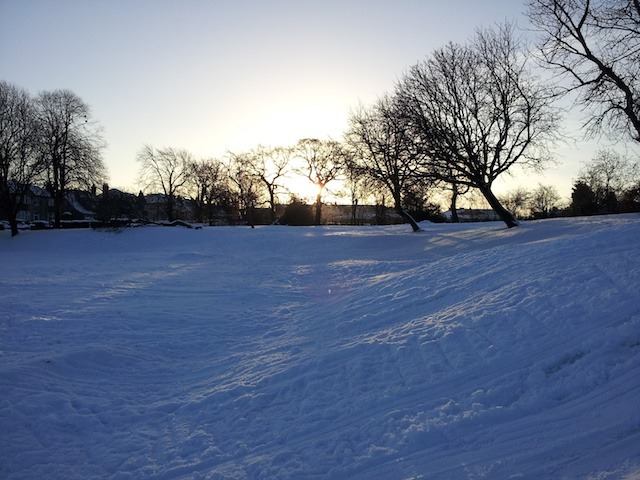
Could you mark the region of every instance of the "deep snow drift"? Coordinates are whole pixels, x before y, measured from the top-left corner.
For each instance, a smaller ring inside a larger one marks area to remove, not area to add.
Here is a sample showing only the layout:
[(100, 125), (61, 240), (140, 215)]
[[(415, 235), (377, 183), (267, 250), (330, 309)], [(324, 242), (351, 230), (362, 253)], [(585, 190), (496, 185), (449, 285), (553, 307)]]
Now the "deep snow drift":
[(11, 239), (8, 232), (0, 233), (0, 479), (180, 478), (485, 479), (640, 479), (640, 215), (534, 221), (510, 230), (500, 224), (424, 225), (425, 232), (411, 233), (409, 227), (225, 228), (145, 227), (120, 231), (32, 231)]

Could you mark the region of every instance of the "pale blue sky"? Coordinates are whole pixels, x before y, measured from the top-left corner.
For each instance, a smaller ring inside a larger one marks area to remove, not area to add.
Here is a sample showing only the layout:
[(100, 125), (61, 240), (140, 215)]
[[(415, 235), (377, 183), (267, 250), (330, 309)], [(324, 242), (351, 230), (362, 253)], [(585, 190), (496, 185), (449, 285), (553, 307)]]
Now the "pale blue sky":
[[(350, 109), (360, 102), (367, 103), (392, 88), (405, 69), (449, 41), (465, 42), (477, 27), (507, 20), (526, 28), (523, 0), (262, 0), (175, 0), (0, 0), (0, 78), (25, 88), (34, 95), (43, 90), (69, 88), (91, 106), (94, 118), (103, 126), (108, 147), (103, 154), (112, 186), (134, 191), (138, 168), (134, 158), (141, 145), (184, 147), (198, 156), (223, 156), (227, 150), (238, 152), (260, 145), (290, 145), (303, 137), (340, 138)], [(565, 149), (562, 166), (550, 169), (540, 181), (557, 184), (562, 194), (569, 195), (571, 182), (579, 167), (577, 158), (591, 153), (580, 145)], [(528, 175), (532, 187), (539, 180)]]

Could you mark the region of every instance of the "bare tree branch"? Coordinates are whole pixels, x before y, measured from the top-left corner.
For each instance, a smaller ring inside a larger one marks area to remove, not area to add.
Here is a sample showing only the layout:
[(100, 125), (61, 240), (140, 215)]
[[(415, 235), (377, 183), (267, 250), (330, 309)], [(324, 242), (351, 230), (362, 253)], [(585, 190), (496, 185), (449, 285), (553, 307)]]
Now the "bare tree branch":
[(595, 135), (606, 131), (616, 137), (630, 136), (636, 141), (640, 141), (640, 35), (640, 0), (528, 0), (528, 14), (540, 34), (540, 49), (547, 64), (562, 74), (569, 81), (565, 91), (579, 93), (578, 103), (591, 114), (585, 124), (588, 134)]
[(1, 80), (0, 85), (0, 211), (4, 212), (10, 224), (12, 236), (18, 235), (17, 216), (28, 190), (44, 168), (44, 164), (38, 153), (39, 130), (34, 103), (26, 91)]
[(344, 147), (338, 142), (331, 140), (307, 139), (302, 139), (297, 144), (295, 148), (295, 154), (303, 163), (303, 167), (298, 171), (311, 181), (317, 187), (315, 221), (315, 225), (320, 225), (321, 221), (322, 200), (322, 196), (327, 184), (339, 178), (343, 173), (346, 165), (348, 153)]
[(101, 153), (105, 146), (101, 129), (91, 118), (90, 107), (79, 97), (67, 89), (40, 93), (36, 100), (39, 124), (41, 157), (47, 167), (45, 181), (47, 189), (53, 198), (55, 227), (60, 227), (63, 203), (68, 191), (73, 188), (86, 188), (101, 183), (107, 175)]
[(176, 202), (179, 196), (185, 193), (186, 187), (190, 179), (191, 167), (195, 160), (188, 150), (171, 148), (155, 149), (148, 145), (144, 145), (137, 154), (137, 160), (140, 164), (139, 181), (145, 190), (161, 190), (165, 197), (165, 208), (167, 219), (171, 221), (176, 220)]
[(477, 188), (509, 227), (517, 225), (515, 218), (492, 193), (492, 185), (496, 178), (518, 165), (540, 168), (549, 158), (549, 148), (555, 140), (559, 117), (552, 105), (553, 91), (535, 81), (528, 67), (526, 54), (511, 25), (506, 24), (495, 29), (479, 30), (474, 41), (467, 45), (450, 44), (434, 53), (427, 59), (413, 66), (398, 85), (397, 95), (404, 109), (407, 123), (430, 168), (431, 175), (445, 181)]

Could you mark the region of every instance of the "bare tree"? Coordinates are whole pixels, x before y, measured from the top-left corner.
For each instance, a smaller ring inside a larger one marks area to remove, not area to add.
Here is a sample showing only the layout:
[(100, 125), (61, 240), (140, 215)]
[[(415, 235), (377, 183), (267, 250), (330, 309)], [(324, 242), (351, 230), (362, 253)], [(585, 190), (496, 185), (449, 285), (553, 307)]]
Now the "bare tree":
[(339, 178), (343, 173), (347, 162), (348, 154), (345, 148), (338, 142), (331, 140), (307, 139), (302, 139), (297, 144), (295, 148), (295, 155), (302, 160), (303, 166), (299, 169), (299, 173), (303, 175), (311, 181), (317, 188), (315, 207), (315, 225), (321, 225), (322, 197), (327, 184)]
[(558, 203), (561, 198), (555, 186), (539, 184), (537, 188), (531, 193), (530, 202), (530, 208), (534, 217), (539, 218), (546, 218), (550, 216), (554, 209), (558, 207)]
[(442, 190), (451, 192), (450, 201), (451, 222), (456, 223), (460, 222), (457, 210), (458, 200), (460, 197), (468, 193), (471, 187), (456, 178), (456, 174), (451, 168), (445, 176), (449, 180), (445, 182), (441, 182), (440, 187)]
[(221, 203), (222, 199), (227, 197), (227, 185), (228, 175), (224, 165), (220, 160), (213, 158), (207, 158), (191, 163), (189, 178), (191, 197), (196, 206), (196, 220), (200, 222), (206, 221), (211, 222), (213, 213), (213, 206), (217, 203)]
[(349, 156), (345, 166), (344, 174), (345, 186), (344, 195), (349, 197), (351, 205), (351, 224), (355, 226), (358, 222), (358, 209), (360, 204), (360, 200), (368, 196), (374, 196), (380, 187), (372, 178), (364, 174), (358, 160), (356, 151), (352, 151), (352, 155)]
[(410, 69), (398, 86), (398, 95), (402, 102), (415, 140), (424, 153), (434, 175), (444, 181), (467, 185), (478, 189), (507, 226), (512, 227), (518, 224), (513, 215), (501, 204), (492, 191), (493, 181), (517, 164), (540, 168), (548, 158), (548, 149), (555, 139), (558, 117), (547, 87), (536, 82), (530, 71), (521, 42), (515, 37), (513, 27), (504, 24), (497, 29), (479, 30), (473, 42), (466, 46), (450, 43)]
[(235, 186), (237, 197), (239, 201), (239, 209), (242, 216), (253, 229), (255, 226), (255, 210), (260, 201), (263, 193), (261, 180), (255, 173), (252, 168), (251, 163), (253, 158), (251, 153), (247, 152), (242, 154), (230, 154), (230, 160), (228, 168), (230, 182)]
[(596, 190), (601, 190), (605, 192), (613, 191), (616, 195), (620, 194), (634, 182), (634, 165), (632, 165), (628, 158), (615, 151), (607, 150), (599, 150), (592, 160), (588, 163), (582, 171), (580, 177)]
[(34, 105), (28, 93), (24, 90), (6, 82), (0, 80), (0, 211), (4, 212), (10, 224), (12, 237), (18, 234), (18, 228), (17, 215), (24, 201), (25, 195), (44, 166), (37, 155), (38, 127)]
[(54, 207), (54, 225), (59, 228), (62, 215), (63, 204), (68, 191), (73, 188), (82, 188), (87, 190), (93, 186), (101, 184), (106, 176), (106, 169), (102, 161), (101, 152), (105, 145), (100, 128), (91, 118), (90, 108), (80, 97), (68, 90), (56, 90), (49, 92), (43, 92), (36, 98), (40, 130), (40, 152), (46, 167), (46, 188), (53, 199)]
[(291, 148), (278, 147), (268, 148), (260, 145), (248, 153), (246, 157), (248, 170), (259, 179), (266, 191), (268, 198), (267, 202), (269, 206), (271, 223), (274, 223), (276, 219), (276, 208), (278, 199), (277, 195), (278, 191), (282, 186), (280, 183), (286, 174), (291, 162), (291, 158), (293, 153)]
[(640, 142), (640, 40), (640, 0), (528, 0), (528, 15), (541, 34), (541, 50), (544, 60), (570, 82), (567, 91), (579, 91), (578, 103), (592, 111), (592, 115), (587, 122), (588, 133), (598, 133), (605, 129), (618, 135), (623, 132)]
[(405, 124), (401, 112), (390, 96), (383, 96), (371, 108), (361, 107), (350, 115), (348, 129), (346, 134), (347, 142), (354, 152), (353, 163), (356, 165), (354, 169), (385, 188), (392, 196), (396, 212), (411, 225), (413, 231), (419, 231), (420, 227), (404, 207), (404, 198), (412, 187), (428, 178), (421, 174), (420, 156)]
[(506, 193), (501, 199), (502, 204), (517, 218), (525, 218), (529, 213), (529, 205), (531, 197), (531, 192), (522, 187), (518, 187)]
[(623, 196), (624, 192), (632, 186), (635, 180), (633, 172), (634, 168), (629, 159), (614, 151), (602, 150), (597, 152), (595, 156), (581, 171), (577, 181), (589, 187), (593, 193), (597, 213), (612, 213), (617, 212), (617, 206), (618, 200)]
[(194, 162), (194, 158), (187, 150), (171, 148), (156, 149), (146, 144), (137, 154), (137, 160), (140, 164), (139, 181), (143, 188), (149, 190), (161, 190), (165, 197), (165, 213), (169, 221), (175, 220), (176, 204), (178, 197), (185, 193), (186, 186), (190, 178), (191, 166)]

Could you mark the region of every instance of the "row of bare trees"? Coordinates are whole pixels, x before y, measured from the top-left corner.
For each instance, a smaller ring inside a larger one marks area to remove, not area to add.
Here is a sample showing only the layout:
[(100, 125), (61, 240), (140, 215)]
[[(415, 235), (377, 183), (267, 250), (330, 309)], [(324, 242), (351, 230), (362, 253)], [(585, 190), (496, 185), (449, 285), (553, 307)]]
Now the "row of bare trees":
[(137, 158), (140, 165), (140, 183), (145, 190), (162, 192), (166, 200), (166, 214), (169, 220), (175, 219), (175, 205), (178, 198), (190, 198), (196, 206), (196, 216), (199, 221), (210, 221), (214, 208), (225, 208), (238, 210), (247, 222), (253, 226), (255, 208), (263, 206), (268, 207), (271, 222), (276, 221), (280, 195), (290, 193), (285, 187), (285, 179), (293, 175), (303, 176), (315, 185), (317, 193), (315, 201), (315, 223), (320, 225), (323, 194), (327, 184), (343, 176), (347, 163), (347, 151), (343, 144), (332, 140), (302, 139), (296, 145), (288, 147), (270, 147), (260, 146), (242, 153), (229, 153), (225, 159), (212, 158), (198, 159), (185, 149), (144, 147), (139, 152)]
[[(383, 191), (392, 198), (396, 210), (418, 231), (418, 224), (404, 208), (408, 198), (418, 190), (429, 190), (439, 185), (447, 185), (453, 199), (469, 188), (477, 189), (509, 227), (518, 224), (513, 214), (503, 206), (492, 190), (494, 181), (516, 164), (540, 167), (549, 158), (548, 149), (555, 139), (559, 118), (553, 103), (553, 93), (547, 85), (536, 80), (512, 25), (503, 25), (498, 28), (478, 30), (476, 37), (466, 45), (451, 43), (409, 69), (398, 83), (394, 92), (384, 96), (371, 106), (362, 106), (351, 114), (344, 142), (304, 138), (291, 148), (265, 149), (261, 147), (243, 154), (231, 154), (226, 173), (250, 223), (252, 209), (261, 201), (267, 202), (274, 216), (276, 193), (293, 156), (300, 162), (294, 170), (316, 184), (315, 224), (321, 223), (322, 192), (330, 182), (340, 177), (349, 179), (353, 188), (359, 183), (370, 191)], [(172, 219), (172, 206), (177, 190), (187, 185), (194, 163), (186, 152), (172, 149), (157, 150), (145, 146), (138, 156), (146, 186), (161, 188), (167, 198), (167, 215)], [(194, 198), (204, 198), (199, 192)]]
[(508, 227), (515, 226), (523, 204), (532, 202), (536, 213), (545, 216), (558, 194), (546, 185), (528, 195), (515, 191), (501, 200), (493, 192), (495, 180), (517, 165), (541, 170), (551, 158), (551, 150), (559, 137), (560, 116), (556, 101), (566, 95), (578, 92), (577, 103), (590, 112), (586, 122), (586, 133), (608, 133), (640, 140), (638, 88), (640, 43), (640, 3), (636, 0), (591, 1), (587, 0), (529, 0), (528, 14), (537, 28), (542, 64), (558, 72), (557, 81), (540, 79), (531, 55), (510, 24), (478, 30), (474, 38), (464, 44), (450, 43), (409, 68), (397, 83), (393, 92), (382, 96), (370, 106), (361, 106), (351, 113), (343, 142), (306, 139), (291, 148), (257, 150), (231, 156), (228, 172), (245, 212), (249, 212), (261, 201), (268, 203), (274, 219), (276, 194), (293, 156), (303, 161), (296, 171), (310, 179), (317, 187), (315, 222), (320, 224), (323, 189), (336, 178), (346, 179), (356, 205), (359, 192), (382, 192), (392, 198), (395, 210), (418, 231), (418, 224), (407, 211), (406, 204), (418, 192), (432, 191), (435, 187), (450, 191), (452, 213), (456, 211), (456, 198), (472, 189), (477, 190)]
[(68, 191), (75, 188), (88, 189), (104, 180), (106, 172), (101, 155), (104, 144), (99, 126), (92, 120), (89, 107), (73, 92), (66, 90), (44, 91), (33, 99), (24, 89), (0, 80), (0, 209), (8, 219), (13, 236), (18, 233), (17, 216), (29, 188), (36, 183), (44, 185), (53, 200), (55, 225), (59, 228), (63, 213), (63, 203)]
[(620, 213), (640, 211), (640, 163), (630, 161), (629, 158), (614, 151), (603, 150), (598, 152), (594, 158), (584, 166), (573, 186), (571, 206), (571, 213), (577, 215)]
[[(557, 192), (547, 186), (541, 186), (533, 192), (513, 191), (501, 201), (492, 192), (493, 181), (517, 164), (537, 168), (543, 167), (556, 140), (560, 118), (554, 104), (569, 95), (585, 114), (585, 134), (640, 141), (640, 2), (636, 0), (529, 0), (527, 12), (537, 30), (539, 64), (557, 74), (555, 78), (543, 82), (537, 79), (527, 53), (509, 25), (479, 31), (472, 41), (464, 45), (451, 43), (410, 68), (400, 80), (393, 94), (384, 96), (368, 109), (362, 108), (353, 115), (350, 137), (359, 150), (360, 169), (387, 187), (399, 212), (405, 214), (402, 207), (403, 198), (416, 182), (444, 184), (451, 192), (453, 213), (457, 196), (471, 188), (478, 190), (509, 227), (517, 224), (515, 216), (525, 205), (537, 215), (546, 215), (557, 200)], [(633, 201), (634, 184), (623, 192), (593, 179), (623, 175), (626, 180), (636, 178), (612, 158), (603, 158), (602, 152), (582, 173), (576, 185), (592, 190), (596, 205), (609, 198), (608, 207), (599, 211), (611, 211), (611, 198), (624, 196), (628, 203)]]
[(540, 168), (549, 157), (549, 150), (556, 138), (559, 117), (553, 103), (553, 91), (534, 76), (523, 47), (511, 25), (506, 24), (493, 29), (480, 29), (471, 41), (463, 45), (451, 43), (410, 68), (399, 81), (393, 94), (382, 97), (372, 107), (359, 109), (352, 117), (348, 138), (357, 153), (355, 160), (363, 173), (386, 187), (394, 200), (396, 209), (418, 230), (418, 225), (409, 217), (402, 205), (403, 199), (416, 183), (432, 185), (446, 184), (453, 198), (469, 188), (477, 189), (509, 228), (518, 224), (512, 212), (505, 208), (493, 192), (493, 185), (496, 179), (517, 164)]
[[(527, 0), (527, 13), (537, 30), (538, 64), (510, 24), (478, 30), (474, 38), (464, 44), (450, 43), (409, 68), (397, 83), (393, 92), (382, 96), (370, 106), (361, 106), (351, 113), (343, 142), (304, 139), (292, 148), (268, 149), (261, 148), (242, 154), (232, 154), (226, 170), (244, 211), (250, 216), (250, 211), (261, 202), (268, 203), (274, 220), (277, 193), (294, 157), (303, 162), (293, 169), (316, 184), (315, 223), (320, 224), (323, 192), (329, 182), (341, 177), (347, 181), (354, 207), (363, 192), (391, 196), (396, 211), (418, 231), (418, 224), (408, 212), (407, 205), (412, 199), (436, 188), (450, 192), (452, 214), (456, 211), (456, 198), (472, 189), (479, 192), (508, 227), (517, 225), (516, 215), (521, 214), (525, 205), (538, 216), (546, 216), (558, 201), (558, 194), (552, 187), (540, 185), (534, 192), (514, 191), (499, 200), (492, 189), (496, 180), (517, 165), (541, 170), (551, 158), (551, 150), (559, 138), (560, 115), (557, 101), (570, 95), (586, 114), (585, 131), (587, 135), (603, 134), (640, 141), (640, 1), (633, 0)], [(154, 165), (152, 152), (147, 149), (140, 154), (145, 174), (161, 171)], [(558, 75), (553, 78), (540, 79), (540, 64)], [(169, 199), (172, 194), (171, 185), (160, 185)], [(211, 173), (213, 179), (224, 178), (217, 167)], [(203, 186), (196, 198), (203, 201), (207, 187)], [(165, 172), (170, 183), (180, 179)]]
[[(315, 224), (321, 222), (322, 196), (328, 184), (339, 178), (347, 180), (354, 206), (364, 190), (390, 196), (397, 211), (417, 230), (418, 224), (408, 212), (407, 203), (436, 187), (450, 191), (452, 214), (458, 197), (471, 189), (479, 191), (508, 227), (517, 225), (514, 206), (507, 206), (493, 193), (494, 181), (517, 165), (543, 169), (558, 138), (560, 119), (557, 100), (570, 94), (586, 115), (586, 134), (605, 134), (640, 141), (640, 0), (527, 0), (527, 12), (537, 30), (540, 63), (558, 74), (554, 79), (540, 79), (531, 55), (510, 24), (480, 30), (466, 44), (450, 43), (409, 68), (389, 93), (351, 113), (344, 141), (302, 139), (293, 147), (270, 148), (260, 147), (247, 152), (230, 154), (227, 159), (196, 159), (186, 150), (145, 146), (138, 153), (143, 187), (165, 193), (168, 219), (174, 218), (176, 198), (189, 195), (196, 204), (201, 218), (215, 205), (234, 204), (251, 224), (253, 210), (259, 205), (268, 205), (274, 221), (279, 193), (284, 191), (283, 179), (292, 172), (307, 178), (316, 185)], [(4, 82), (0, 84), (0, 204), (13, 223), (26, 187), (36, 179), (43, 180), (55, 203), (55, 222), (59, 224), (63, 199), (68, 188), (97, 184), (105, 174), (100, 154), (103, 142), (86, 104), (70, 91), (44, 92), (32, 100), (25, 91)]]

